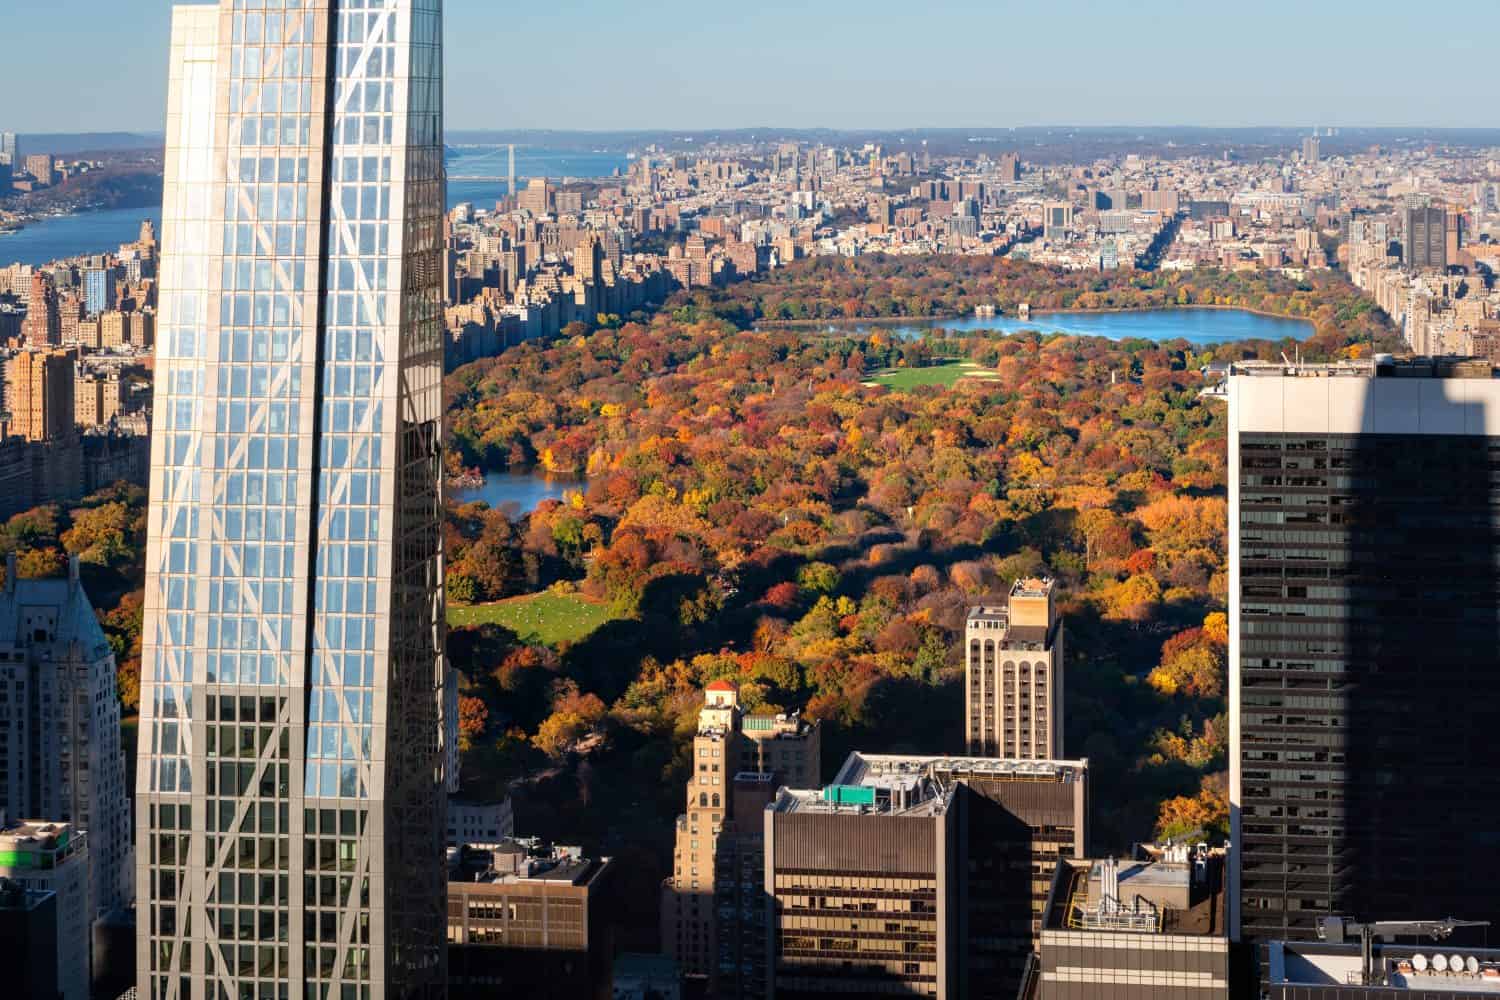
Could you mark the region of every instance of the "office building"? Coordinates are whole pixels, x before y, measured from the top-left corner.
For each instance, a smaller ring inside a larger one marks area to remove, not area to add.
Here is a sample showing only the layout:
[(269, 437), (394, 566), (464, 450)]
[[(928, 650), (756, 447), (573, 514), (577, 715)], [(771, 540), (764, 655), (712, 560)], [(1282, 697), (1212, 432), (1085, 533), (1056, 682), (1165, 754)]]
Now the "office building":
[(57, 345), (61, 340), (61, 322), (57, 294), (53, 281), (47, 273), (39, 269), (33, 271), (25, 318), (22, 327), (22, 334), (27, 344), (33, 346)]
[(885, 756), (854, 753), (828, 787), (811, 791), (782, 789), (763, 814), (768, 997), (902, 995), (1003, 1000), (1015, 998), (1039, 933), (1059, 859), (1084, 857), (1088, 807), (1087, 762), (1017, 761), (968, 758)]
[(78, 558), (71, 559), (69, 576), (61, 579), (19, 579), (14, 555), (9, 556), (0, 597), (0, 704), (9, 708), (0, 714), (0, 814), (12, 817), (47, 816), (88, 833), (90, 841), (89, 912), (91, 916), (130, 905), (131, 838), (115, 659), (78, 575)]
[(763, 865), (763, 828), (760, 816), (781, 784), (806, 785), (820, 780), (820, 727), (795, 715), (746, 716), (741, 709), (735, 684), (718, 680), (708, 685), (693, 745), (694, 772), (688, 783), (686, 810), (677, 820), (672, 874), (662, 890), (662, 936), (665, 952), (676, 960), (684, 976), (702, 983), (713, 996), (761, 998), (765, 988), (765, 910), (761, 903), (760, 875)]
[(91, 268), (84, 272), (84, 305), (87, 315), (96, 316), (114, 307), (115, 301), (115, 277), (113, 268)]
[(12, 963), (6, 974), (8, 995), (17, 1000), (57, 1000), (58, 990), (56, 895), (55, 891), (29, 889), (8, 878), (0, 878), (0, 937), (14, 956), (21, 956), (22, 960)]
[(72, 824), (35, 820), (25, 820), (0, 827), (0, 877), (15, 883), (27, 890), (51, 893), (55, 895), (55, 960), (57, 995), (63, 1000), (90, 1000), (90, 957), (92, 913), (89, 902), (89, 838)]
[(1302, 138), (1302, 158), (1305, 163), (1312, 164), (1319, 162), (1321, 155), (1321, 140), (1316, 135)]
[(1445, 271), (1450, 262), (1448, 258), (1447, 213), (1443, 206), (1409, 206), (1405, 212), (1405, 225), (1403, 249), (1403, 262), (1409, 269), (1418, 270), (1432, 269)]
[(969, 754), (1017, 759), (1059, 759), (1062, 755), (1064, 631), (1056, 606), (1055, 581), (1044, 579), (1021, 579), (1014, 584), (1004, 606), (992, 604), (970, 608), (966, 624), (965, 641), (967, 745)]
[(224, 0), (220, 5), (173, 9), (152, 445), (137, 792), (138, 994), (141, 1000), (188, 1000), (216, 996), (433, 998), (446, 992), (444, 819), (444, 610), (441, 568), (442, 215), (443, 199), (441, 0), (299, 5)]
[(27, 349), (18, 352), (5, 365), (5, 409), (9, 416), (4, 429), (7, 436), (18, 436), (34, 442), (56, 442), (70, 440), (74, 435), (74, 384), (77, 353), (75, 349)]
[(533, 840), (507, 840), (486, 849), (460, 848), (450, 850), (447, 916), (450, 991), (454, 996), (507, 998), (524, 997), (540, 1000), (583, 1000), (607, 997), (611, 950), (605, 900), (612, 861), (584, 857), (578, 848), (547, 846)]
[(1493, 766), (1500, 707), (1487, 693), (1500, 679), (1493, 648), (1500, 593), (1495, 526), (1500, 495), (1489, 471), (1500, 449), (1500, 385), (1487, 362), (1393, 361), (1383, 355), (1376, 361), (1315, 365), (1233, 363), (1221, 390), (1229, 402), (1230, 561), (1230, 801), (1234, 862), (1230, 874), (1230, 922), (1236, 941), (1310, 940), (1320, 915), (1405, 916), (1412, 910), (1500, 923), (1500, 902), (1476, 876), (1493, 865), (1492, 831), (1500, 825), (1500, 772)]
[(20, 167), (20, 156), (16, 133), (8, 131), (0, 132), (0, 160), (15, 167)]
[(1479, 1000), (1500, 995), (1500, 950), (1452, 946), (1451, 942), (1410, 941), (1401, 944), (1376, 942), (1372, 950), (1372, 979), (1364, 984), (1364, 963), (1359, 942), (1341, 943), (1275, 941), (1268, 945), (1269, 967), (1265, 995), (1270, 1000)]
[(1230, 948), (1225, 919), (1222, 854), (1180, 845), (1153, 850), (1140, 860), (1065, 860), (1059, 865), (1046, 908), (1038, 957), (1021, 1000), (1228, 1000), (1230, 993)]

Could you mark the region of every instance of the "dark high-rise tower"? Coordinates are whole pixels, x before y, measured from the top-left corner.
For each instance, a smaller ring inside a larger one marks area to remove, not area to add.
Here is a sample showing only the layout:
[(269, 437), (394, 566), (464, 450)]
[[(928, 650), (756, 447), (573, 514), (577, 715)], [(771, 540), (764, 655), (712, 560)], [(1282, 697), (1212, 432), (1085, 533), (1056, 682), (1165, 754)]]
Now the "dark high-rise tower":
[(165, 170), (156, 425), (153, 429), (137, 810), (138, 982), (141, 998), (302, 997), (324, 1000), (436, 997), (445, 993), (443, 642), (441, 509), (443, 143), (441, 0), (224, 0), (218, 5), (174, 9)]
[(1445, 270), (1448, 265), (1447, 213), (1442, 206), (1407, 207), (1405, 214), (1405, 223), (1403, 260), (1408, 268)]
[(1491, 695), (1500, 680), (1496, 648), (1500, 497), (1500, 384), (1486, 362), (1380, 362), (1318, 366), (1235, 364), (1229, 378), (1231, 529), (1231, 812), (1234, 852), (1229, 894), (1232, 933), (1241, 940), (1310, 939), (1318, 918), (1331, 914), (1400, 919), (1433, 913), (1500, 922), (1500, 907), (1490, 872), (1500, 823), (1500, 701)]

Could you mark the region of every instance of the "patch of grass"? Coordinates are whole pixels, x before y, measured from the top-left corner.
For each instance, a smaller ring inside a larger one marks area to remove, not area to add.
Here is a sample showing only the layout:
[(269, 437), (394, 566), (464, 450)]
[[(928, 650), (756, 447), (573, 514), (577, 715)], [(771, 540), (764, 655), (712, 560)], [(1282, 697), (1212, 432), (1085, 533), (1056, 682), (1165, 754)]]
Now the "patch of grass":
[(868, 384), (884, 385), (897, 390), (907, 390), (923, 387), (951, 387), (963, 378), (988, 377), (994, 374), (971, 363), (962, 363), (954, 361), (945, 361), (926, 367), (888, 370), (874, 375)]
[(490, 604), (464, 606), (449, 605), (448, 619), (450, 626), (465, 626), (489, 623), (496, 623), (517, 633), (524, 641), (552, 646), (565, 642), (577, 642), (587, 637), (610, 619), (609, 608), (575, 595), (565, 595), (544, 592)]

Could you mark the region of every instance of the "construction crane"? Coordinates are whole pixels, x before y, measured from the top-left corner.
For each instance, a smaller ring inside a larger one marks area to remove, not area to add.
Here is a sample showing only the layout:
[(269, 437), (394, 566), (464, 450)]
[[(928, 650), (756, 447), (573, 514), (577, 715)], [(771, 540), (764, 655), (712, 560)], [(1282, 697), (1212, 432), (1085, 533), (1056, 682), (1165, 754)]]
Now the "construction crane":
[(1442, 920), (1390, 921), (1362, 923), (1341, 916), (1331, 916), (1318, 920), (1317, 931), (1319, 939), (1336, 945), (1357, 937), (1361, 945), (1362, 971), (1361, 985), (1384, 985), (1384, 976), (1380, 982), (1374, 982), (1374, 962), (1373, 949), (1375, 940), (1390, 941), (1400, 937), (1428, 936), (1435, 941), (1447, 940), (1457, 928), (1490, 926), (1488, 921), (1463, 921), (1450, 917)]

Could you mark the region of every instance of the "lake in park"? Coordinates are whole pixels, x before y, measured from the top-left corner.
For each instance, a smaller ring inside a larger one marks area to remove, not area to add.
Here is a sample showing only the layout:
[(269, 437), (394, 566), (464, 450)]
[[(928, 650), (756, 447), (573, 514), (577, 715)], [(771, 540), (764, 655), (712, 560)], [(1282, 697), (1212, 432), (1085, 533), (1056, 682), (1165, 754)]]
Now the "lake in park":
[(988, 318), (971, 317), (884, 324), (829, 324), (828, 331), (854, 329), (866, 332), (883, 328), (911, 338), (929, 330), (978, 331), (1010, 333), (1026, 330), (1103, 337), (1116, 341), (1137, 338), (1161, 342), (1181, 339), (1200, 345), (1259, 339), (1272, 341), (1309, 339), (1315, 331), (1311, 322), (1263, 315), (1239, 309), (1188, 308), (1084, 313), (1036, 313), (1027, 321), (1004, 316)]
[(455, 505), (484, 500), (492, 509), (505, 509), (508, 504), (515, 504), (519, 515), (528, 514), (544, 501), (551, 499), (562, 500), (567, 491), (581, 489), (585, 484), (575, 480), (553, 478), (537, 473), (493, 472), (486, 474), (484, 486), (470, 489), (448, 489), (448, 497)]

